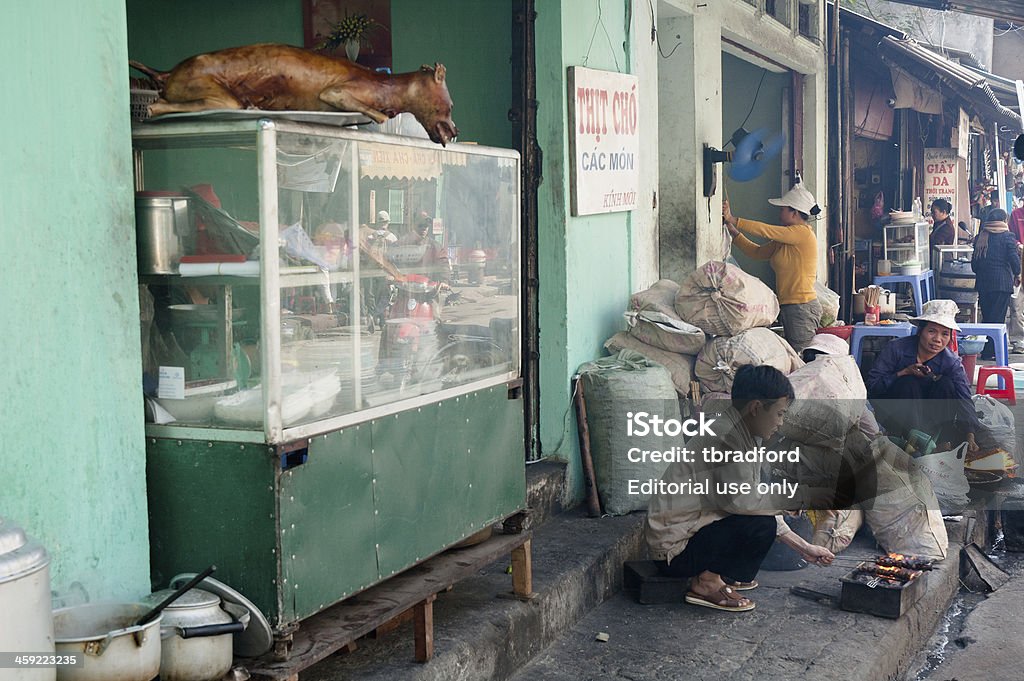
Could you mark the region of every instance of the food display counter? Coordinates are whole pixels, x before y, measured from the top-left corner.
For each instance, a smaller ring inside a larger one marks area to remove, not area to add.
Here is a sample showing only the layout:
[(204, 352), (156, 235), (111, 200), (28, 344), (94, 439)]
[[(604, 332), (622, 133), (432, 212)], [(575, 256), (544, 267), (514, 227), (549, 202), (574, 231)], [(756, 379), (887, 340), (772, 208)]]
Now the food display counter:
[(520, 374), (519, 160), (516, 152), (473, 145), (438, 145), (422, 140), (268, 117), (243, 120), (196, 118), (137, 125), (133, 130), (147, 433), (147, 472), (154, 587), (164, 586), (172, 576), (215, 563), (221, 578), (260, 606), (277, 632), (438, 552), (525, 507), (523, 405), (517, 385)]

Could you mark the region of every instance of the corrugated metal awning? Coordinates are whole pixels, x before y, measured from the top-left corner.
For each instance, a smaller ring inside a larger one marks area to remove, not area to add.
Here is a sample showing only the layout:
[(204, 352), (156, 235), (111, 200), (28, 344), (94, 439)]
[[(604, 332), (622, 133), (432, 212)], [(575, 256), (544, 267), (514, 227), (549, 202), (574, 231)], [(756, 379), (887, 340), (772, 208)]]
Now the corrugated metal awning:
[(890, 36), (886, 36), (878, 43), (883, 60), (905, 69), (919, 79), (926, 81), (937, 79), (945, 84), (957, 94), (972, 104), (981, 112), (986, 113), (998, 121), (1012, 125), (1016, 130), (1021, 128), (1021, 116), (1001, 104), (990, 86), (987, 74), (963, 66), (943, 57), (913, 40), (901, 40)]
[(937, 10), (952, 11), (981, 16), (1024, 24), (1024, 4), (1019, 0), (891, 0), (897, 3), (917, 6)]

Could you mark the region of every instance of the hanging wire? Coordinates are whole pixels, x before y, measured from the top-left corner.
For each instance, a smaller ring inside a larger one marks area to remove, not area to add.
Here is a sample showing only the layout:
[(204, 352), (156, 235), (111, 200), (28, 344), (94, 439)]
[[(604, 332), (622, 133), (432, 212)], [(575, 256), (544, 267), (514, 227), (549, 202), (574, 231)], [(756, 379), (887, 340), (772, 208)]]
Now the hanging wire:
[(678, 40), (676, 44), (668, 54), (665, 54), (660, 42), (660, 36), (657, 30), (655, 13), (652, 0), (648, 0), (651, 16), (652, 25), (651, 36), (652, 42), (656, 42), (659, 54), (664, 59), (670, 58), (679, 47), (683, 44), (682, 40)]
[(767, 69), (763, 69), (762, 74), (749, 110), (743, 121), (738, 127), (743, 128), (749, 119), (756, 105), (760, 90), (763, 84), (765, 78), (768, 72)]
[(617, 60), (617, 56), (609, 34), (603, 22), (602, 13), (602, 0), (598, 0), (598, 17), (588, 47), (587, 52), (582, 61), (583, 66), (586, 66), (593, 46), (594, 39), (596, 38), (597, 30), (600, 26), (604, 34), (616, 67), (616, 71), (622, 72)]

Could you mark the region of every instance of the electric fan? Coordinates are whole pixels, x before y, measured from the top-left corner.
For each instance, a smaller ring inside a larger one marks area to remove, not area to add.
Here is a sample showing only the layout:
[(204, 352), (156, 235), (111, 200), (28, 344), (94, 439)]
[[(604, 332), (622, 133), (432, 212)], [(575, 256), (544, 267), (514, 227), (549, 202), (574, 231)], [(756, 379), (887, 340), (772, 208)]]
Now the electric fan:
[(730, 162), (729, 176), (739, 182), (750, 181), (761, 175), (766, 169), (771, 161), (780, 153), (785, 143), (785, 136), (781, 133), (773, 133), (767, 128), (759, 128), (751, 133), (739, 127), (730, 138), (735, 150), (730, 152), (716, 149), (707, 145), (704, 146), (704, 196), (709, 197), (714, 195), (717, 185), (717, 174), (715, 164), (722, 162)]

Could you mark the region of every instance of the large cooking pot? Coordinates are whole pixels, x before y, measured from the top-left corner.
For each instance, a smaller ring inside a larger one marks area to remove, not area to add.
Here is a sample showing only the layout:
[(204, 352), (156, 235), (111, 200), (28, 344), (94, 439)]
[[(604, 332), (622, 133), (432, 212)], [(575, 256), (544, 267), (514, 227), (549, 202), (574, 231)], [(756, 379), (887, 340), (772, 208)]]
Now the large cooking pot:
[[(160, 675), (161, 681), (217, 681), (230, 670), (233, 659), (233, 634), (243, 631), (249, 619), (248, 609), (236, 604), (223, 604), (219, 596), (194, 587), (165, 608), (162, 614)], [(156, 605), (175, 591), (169, 589), (149, 595), (146, 599)]]
[(181, 256), (193, 251), (195, 232), (189, 197), (163, 192), (137, 192), (135, 201), (136, 211), (137, 246), (139, 274), (177, 274)]
[[(54, 653), (54, 643), (49, 566), (49, 557), (43, 546), (29, 539), (20, 527), (0, 517), (0, 598), (3, 614), (0, 618), (0, 650), (12, 652)], [(12, 673), (21, 681), (53, 681), (56, 677), (55, 667), (24, 668)]]
[(974, 274), (948, 274), (942, 273), (939, 279), (939, 288), (945, 289), (968, 290), (974, 290), (975, 286), (976, 278)]
[[(883, 290), (879, 296), (879, 306), (880, 310), (879, 319), (891, 319), (895, 316), (896, 310), (896, 298), (895, 294), (887, 290)], [(854, 321), (863, 321), (865, 316), (864, 301), (864, 295), (861, 291), (853, 294), (853, 315)]]
[(161, 644), (159, 630), (161, 620), (159, 616), (145, 625), (136, 626), (135, 622), (151, 609), (150, 605), (135, 603), (125, 604), (92, 603), (55, 610), (53, 616), (57, 655), (77, 655), (83, 662), (76, 666), (62, 666), (57, 668), (57, 681), (151, 681), (160, 671)]

